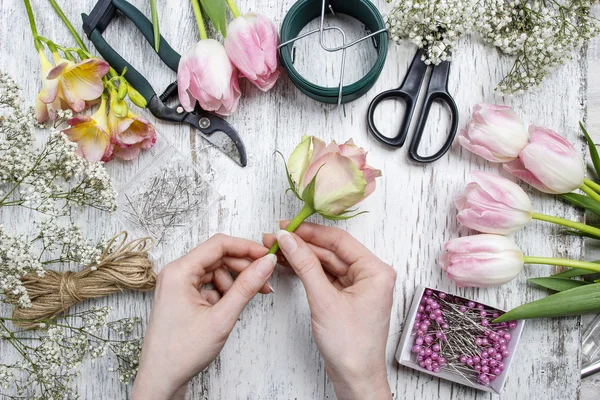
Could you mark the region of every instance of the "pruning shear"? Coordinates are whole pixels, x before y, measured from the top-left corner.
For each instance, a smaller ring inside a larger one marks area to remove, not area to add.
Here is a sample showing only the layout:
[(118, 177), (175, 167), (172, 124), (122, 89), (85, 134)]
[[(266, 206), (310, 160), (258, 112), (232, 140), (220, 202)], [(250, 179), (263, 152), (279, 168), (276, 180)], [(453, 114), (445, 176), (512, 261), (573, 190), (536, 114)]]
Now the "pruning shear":
[[(125, 0), (99, 0), (89, 15), (82, 14), (83, 28), (86, 34), (100, 54), (119, 74), (123, 74), (129, 84), (139, 92), (145, 99), (147, 103), (147, 107), (154, 116), (160, 119), (180, 123), (186, 123), (198, 129), (204, 138), (244, 168), (247, 164), (246, 151), (241, 139), (235, 129), (224, 120), (202, 109), (198, 105), (193, 112), (186, 112), (180, 104), (174, 107), (169, 107), (165, 103), (177, 93), (177, 81), (170, 84), (159, 97), (146, 78), (126, 61), (107, 43), (102, 34), (116, 14), (117, 10), (130, 19), (154, 48), (153, 26), (150, 20), (134, 6)], [(169, 45), (162, 35), (158, 54), (161, 60), (172, 70), (177, 72), (178, 67), (181, 56)]]

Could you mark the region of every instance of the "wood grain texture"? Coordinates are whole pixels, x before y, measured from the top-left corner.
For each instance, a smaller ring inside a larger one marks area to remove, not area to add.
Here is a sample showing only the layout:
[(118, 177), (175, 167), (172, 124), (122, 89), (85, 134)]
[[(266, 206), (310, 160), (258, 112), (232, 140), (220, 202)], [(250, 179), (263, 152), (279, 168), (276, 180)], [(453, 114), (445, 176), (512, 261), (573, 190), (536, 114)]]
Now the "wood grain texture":
[[(183, 235), (156, 264), (156, 270), (217, 232), (260, 240), (262, 232), (273, 232), (275, 220), (292, 217), (302, 206), (285, 192), (286, 181), (281, 161), (272, 154), (276, 149), (288, 155), (304, 134), (315, 134), (326, 140), (344, 141), (351, 137), (370, 152), (370, 163), (384, 171), (377, 191), (360, 207), (371, 214), (334, 225), (347, 229), (380, 257), (393, 265), (398, 273), (388, 348), (388, 372), (392, 390), (396, 399), (491, 399), (495, 397), (398, 366), (393, 357), (416, 284), (426, 284), (505, 309), (545, 296), (545, 292), (526, 283), (528, 277), (548, 275), (552, 268), (530, 265), (518, 279), (498, 289), (459, 289), (447, 279), (436, 264), (443, 242), (466, 232), (457, 226), (452, 201), (468, 181), (471, 170), (493, 171), (506, 175), (498, 165), (489, 164), (455, 146), (444, 158), (429, 166), (414, 165), (407, 161), (406, 149), (395, 150), (382, 146), (367, 134), (365, 114), (369, 100), (380, 91), (399, 86), (415, 51), (411, 44), (391, 45), (387, 62), (379, 81), (367, 95), (341, 109), (316, 102), (299, 93), (284, 74), (273, 91), (265, 93), (242, 81), (243, 98), (238, 111), (227, 120), (239, 130), (249, 153), (249, 166), (242, 170), (187, 128), (156, 121), (157, 128), (175, 146), (191, 157), (218, 187), (223, 199), (189, 232)], [(243, 313), (220, 357), (189, 386), (190, 399), (323, 399), (336, 398), (311, 335), (308, 307), (302, 285), (289, 270), (277, 269), (271, 281), (277, 293), (255, 298)], [(577, 122), (585, 117), (588, 77), (586, 51), (575, 54), (573, 60), (554, 72), (541, 87), (516, 97), (499, 97), (492, 89), (511, 67), (511, 59), (471, 38), (461, 39), (451, 69), (449, 91), (453, 93), (464, 125), (474, 104), (483, 101), (513, 105), (526, 123), (546, 124), (564, 135), (583, 151), (585, 147), (578, 134)], [(580, 318), (528, 322), (501, 399), (517, 400), (578, 398), (580, 390)], [(22, 3), (17, 0), (0, 0), (0, 69), (12, 74), (23, 89), (23, 96), (32, 103), (39, 88), (39, 68)], [(160, 63), (150, 47), (132, 26), (119, 18), (107, 30), (106, 37), (159, 89), (174, 80), (174, 74)], [(578, 238), (566, 237), (549, 224), (534, 221), (515, 237), (526, 254), (583, 258), (583, 242)], [(162, 33), (174, 48), (184, 52), (198, 38), (189, 2), (163, 1), (158, 4)], [(127, 399), (131, 387), (120, 384), (115, 374), (108, 371), (110, 359), (93, 363), (87, 362), (77, 383), (83, 399)], [(114, 318), (136, 315), (148, 319), (152, 295), (126, 293), (81, 305), (111, 305)], [(40, 33), (61, 43), (73, 44), (46, 1), (33, 1)], [(338, 62), (322, 55), (314, 41), (313, 50), (304, 52), (299, 47), (298, 63), (308, 60), (307, 72), (324, 73), (328, 84), (337, 82)], [(239, 0), (241, 12), (255, 10), (268, 15), (279, 26), (294, 0), (270, 1)], [(525, 188), (533, 197), (536, 211), (581, 220), (584, 215), (555, 199)], [(77, 218), (92, 236), (114, 233), (119, 226), (116, 220), (94, 212)], [(433, 150), (441, 141), (447, 116), (443, 110), (434, 109), (424, 139), (424, 150)], [(131, 179), (140, 162), (132, 164), (113, 162), (109, 168), (119, 186)], [(93, 0), (72, 2), (60, 1), (69, 17), (79, 27), (79, 15), (92, 9)], [(378, 118), (379, 124), (390, 130), (399, 125), (400, 105), (388, 104)], [(0, 215), (5, 226), (27, 229), (35, 215), (4, 212)], [(149, 16), (151, 8), (146, 0), (131, 1)], [(374, 2), (385, 12), (390, 5), (379, 0)], [(15, 357), (4, 346), (0, 357)]]

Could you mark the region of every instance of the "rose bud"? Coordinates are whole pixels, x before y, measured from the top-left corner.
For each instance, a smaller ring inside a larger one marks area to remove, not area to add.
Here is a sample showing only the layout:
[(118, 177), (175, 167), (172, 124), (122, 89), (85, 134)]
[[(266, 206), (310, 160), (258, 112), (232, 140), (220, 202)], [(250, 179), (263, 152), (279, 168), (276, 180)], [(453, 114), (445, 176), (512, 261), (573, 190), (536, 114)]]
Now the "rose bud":
[(440, 259), (440, 267), (446, 271), (449, 278), (453, 280), (458, 286), (479, 287), (497, 286), (507, 283), (519, 275), (524, 265), (524, 256), (513, 240), (503, 236), (490, 234), (481, 234), (453, 239), (445, 244), (445, 252)]
[(554, 194), (568, 193), (582, 186), (584, 182), (585, 168), (583, 160), (571, 143), (552, 130), (541, 126), (531, 125), (529, 128), (530, 142), (520, 154), (518, 159), (504, 165), (507, 171), (543, 192)]
[(223, 46), (217, 41), (213, 39), (204, 39), (192, 46), (180, 61), (177, 74), (179, 99), (184, 109), (189, 112), (193, 111), (197, 101), (202, 109), (225, 116), (229, 115), (236, 110), (241, 93), (238, 82), (238, 71), (231, 62)]
[(468, 126), (459, 133), (458, 140), (461, 145), (468, 150), (492, 162), (507, 162), (516, 159), (523, 148), (527, 145), (528, 137), (525, 127), (511, 107), (481, 103), (474, 107)]
[(234, 19), (227, 28), (227, 36), (224, 42), (225, 49), (231, 61), (239, 70), (242, 75), (263, 91), (267, 91), (272, 88), (279, 76), (277, 57), (278, 36), (276, 28), (272, 21), (262, 15), (254, 13), (248, 13)]
[(457, 217), (460, 223), (466, 227), (483, 233), (506, 234), (514, 233), (530, 222), (533, 214), (533, 207), (528, 195), (516, 184), (505, 178), (485, 172), (473, 172), (474, 182), (468, 184), (464, 192), (455, 202), (458, 213)]

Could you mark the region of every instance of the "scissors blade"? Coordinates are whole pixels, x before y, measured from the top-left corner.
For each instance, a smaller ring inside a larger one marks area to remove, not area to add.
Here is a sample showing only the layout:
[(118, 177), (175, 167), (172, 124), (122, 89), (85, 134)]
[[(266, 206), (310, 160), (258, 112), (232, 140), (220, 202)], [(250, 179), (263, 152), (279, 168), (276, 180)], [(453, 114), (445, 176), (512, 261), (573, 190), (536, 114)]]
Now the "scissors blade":
[(247, 159), (245, 147), (236, 130), (228, 123), (224, 120), (211, 114), (202, 111), (200, 112), (196, 111), (189, 114), (185, 117), (184, 121), (192, 125), (198, 129), (202, 137), (230, 158), (244, 168), (247, 164)]

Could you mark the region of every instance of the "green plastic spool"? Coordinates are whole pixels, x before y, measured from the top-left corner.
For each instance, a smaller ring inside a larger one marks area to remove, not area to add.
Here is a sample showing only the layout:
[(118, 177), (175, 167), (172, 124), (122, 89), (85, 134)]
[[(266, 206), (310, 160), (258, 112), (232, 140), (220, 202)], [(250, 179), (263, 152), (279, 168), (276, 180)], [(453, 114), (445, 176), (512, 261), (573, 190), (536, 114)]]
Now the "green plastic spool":
[[(291, 7), (284, 20), (280, 32), (280, 42), (284, 43), (297, 37), (303, 28), (314, 19), (321, 17), (322, 0), (300, 0)], [(291, 80), (298, 89), (309, 97), (324, 103), (338, 103), (339, 86), (333, 87), (320, 86), (312, 83), (299, 74), (293, 66), (291, 52), (293, 45), (289, 44), (280, 49), (281, 61)], [(331, 5), (335, 12), (348, 15), (363, 23), (372, 32), (376, 32), (385, 28), (385, 24), (383, 18), (375, 5), (368, 0), (326, 0), (326, 9)], [(363, 77), (359, 80), (342, 88), (342, 103), (351, 102), (365, 94), (376, 82), (384, 66), (388, 48), (387, 31), (372, 37), (376, 44), (378, 56), (373, 68)]]

